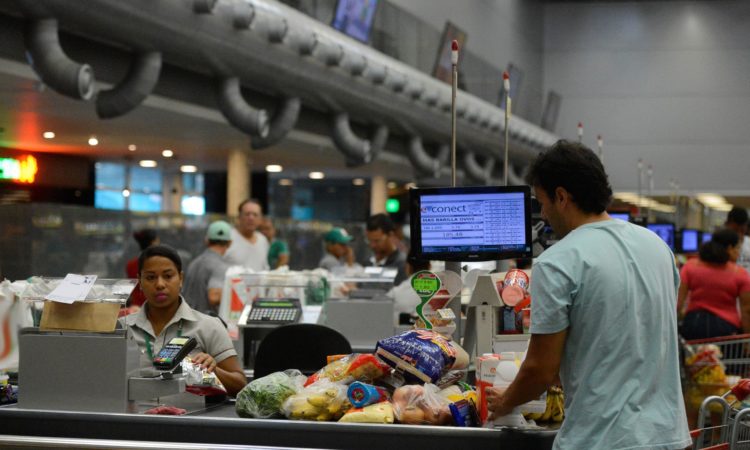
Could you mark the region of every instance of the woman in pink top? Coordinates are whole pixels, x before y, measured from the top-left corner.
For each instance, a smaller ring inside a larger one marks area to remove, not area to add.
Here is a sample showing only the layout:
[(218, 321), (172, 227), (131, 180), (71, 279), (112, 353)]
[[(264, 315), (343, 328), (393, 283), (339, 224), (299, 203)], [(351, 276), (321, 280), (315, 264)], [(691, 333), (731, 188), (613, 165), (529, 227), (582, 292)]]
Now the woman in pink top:
[[(745, 269), (735, 264), (740, 252), (739, 237), (735, 231), (724, 229), (714, 233), (711, 240), (701, 246), (698, 259), (688, 261), (681, 271), (681, 282), (678, 294), (678, 312), (684, 315), (681, 332), (682, 336), (689, 340), (724, 336), (750, 331), (750, 276)], [(737, 308), (737, 298), (740, 298), (740, 314)]]

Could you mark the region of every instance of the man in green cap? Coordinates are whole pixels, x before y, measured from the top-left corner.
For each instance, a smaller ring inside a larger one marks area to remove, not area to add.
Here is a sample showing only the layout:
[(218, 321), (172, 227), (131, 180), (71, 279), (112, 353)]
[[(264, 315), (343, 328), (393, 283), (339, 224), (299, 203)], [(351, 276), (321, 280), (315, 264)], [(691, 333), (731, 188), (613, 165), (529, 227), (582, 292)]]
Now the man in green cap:
[(348, 234), (345, 229), (337, 227), (332, 229), (324, 235), (326, 253), (319, 263), (319, 267), (323, 268), (331, 272), (334, 272), (338, 269), (354, 266), (355, 260), (353, 250), (349, 244), (354, 238)]
[(232, 228), (230, 224), (220, 220), (210, 224), (206, 234), (207, 248), (189, 264), (184, 278), (183, 297), (192, 308), (203, 313), (217, 312), (221, 299), (222, 290), (226, 271), (229, 265), (223, 258), (232, 241), (231, 234)]

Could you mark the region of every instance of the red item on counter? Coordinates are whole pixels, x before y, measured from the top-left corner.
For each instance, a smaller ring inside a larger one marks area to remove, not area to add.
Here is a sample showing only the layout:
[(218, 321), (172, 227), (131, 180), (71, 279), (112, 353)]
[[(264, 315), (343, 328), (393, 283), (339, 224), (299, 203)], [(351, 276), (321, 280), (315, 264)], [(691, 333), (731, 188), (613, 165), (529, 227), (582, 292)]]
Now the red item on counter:
[(183, 415), (187, 413), (186, 409), (179, 408), (172, 406), (159, 406), (145, 411), (145, 414), (160, 415)]
[(527, 295), (529, 284), (529, 278), (526, 273), (519, 269), (511, 269), (506, 274), (503, 282), (503, 286), (500, 295), (504, 304), (511, 307), (515, 306), (523, 300)]

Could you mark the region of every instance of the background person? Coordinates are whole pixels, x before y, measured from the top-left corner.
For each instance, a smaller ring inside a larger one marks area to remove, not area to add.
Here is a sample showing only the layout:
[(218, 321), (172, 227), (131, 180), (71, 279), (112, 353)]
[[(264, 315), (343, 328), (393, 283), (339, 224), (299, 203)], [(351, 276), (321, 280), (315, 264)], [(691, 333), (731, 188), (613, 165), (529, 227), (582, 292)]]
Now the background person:
[(276, 238), (276, 229), (271, 220), (267, 218), (263, 218), (257, 230), (264, 235), (270, 243), (267, 257), (267, 261), (270, 269), (276, 269), (283, 266), (288, 266), (290, 253), (289, 248), (286, 242)]
[[(699, 250), (699, 257), (688, 261), (681, 270), (681, 282), (678, 294), (678, 312), (684, 315), (681, 331), (682, 336), (688, 340), (734, 335), (743, 331), (750, 332), (750, 276), (746, 270), (735, 263), (741, 251), (740, 239), (737, 233), (730, 229), (722, 229), (713, 234), (711, 241), (704, 243)], [(737, 298), (740, 298), (740, 313), (737, 309)]]
[(181, 336), (192, 337), (197, 340), (197, 347), (191, 355), (192, 361), (210, 372), (214, 372), (227, 390), (228, 394), (234, 396), (246, 385), (247, 381), (237, 358), (237, 354), (226, 329), (218, 318), (208, 316), (192, 309), (180, 294), (183, 281), (182, 262), (175, 250), (170, 247), (159, 245), (146, 248), (139, 257), (139, 274), (140, 286), (147, 300), (143, 307), (136, 313), (121, 319), (132, 331), (136, 342), (149, 360), (141, 362), (151, 368), (151, 362), (165, 344), (173, 338)]
[(355, 261), (353, 249), (350, 244), (354, 237), (349, 235), (345, 229), (336, 227), (327, 232), (323, 238), (326, 252), (319, 262), (318, 267), (325, 269), (332, 272), (350, 267), (354, 267)]
[(269, 270), (267, 258), (269, 249), (269, 243), (266, 237), (256, 230), (263, 219), (261, 204), (255, 199), (246, 199), (238, 206), (238, 213), (237, 226), (232, 229), (232, 243), (225, 255), (225, 260), (231, 265), (241, 265), (256, 271)]
[(221, 298), (226, 272), (229, 266), (223, 258), (223, 256), (231, 244), (231, 225), (224, 221), (217, 221), (210, 224), (206, 234), (206, 249), (189, 264), (185, 277), (184, 297), (193, 309), (206, 313), (217, 313)]
[(405, 267), (406, 261), (406, 255), (397, 249), (396, 242), (395, 226), (388, 215), (382, 213), (370, 216), (366, 223), (366, 234), (370, 249), (374, 252), (371, 260), (374, 266), (397, 269), (397, 274), (393, 285), (399, 285), (406, 277)]
[(560, 376), (565, 393), (565, 418), (555, 439), (554, 449), (684, 449), (691, 444), (681, 386), (677, 336), (676, 301), (679, 278), (672, 252), (660, 238), (645, 228), (619, 220), (611, 220), (605, 209), (611, 201), (612, 191), (600, 159), (593, 151), (578, 143), (559, 141), (532, 163), (527, 179), (542, 207), (542, 215), (561, 239), (537, 257), (531, 286), (531, 335), (527, 355), (514, 381), (504, 392), (496, 388), (488, 388), (488, 407), (494, 416), (504, 416), (521, 404), (537, 398)]
[[(146, 228), (137, 231), (133, 233), (133, 237), (138, 244), (141, 252), (147, 248), (159, 244), (160, 240), (155, 230)], [(137, 284), (126, 304), (127, 307), (141, 307), (145, 301), (145, 296), (144, 298), (143, 293), (139, 288)], [(138, 279), (138, 257), (134, 257), (126, 263), (126, 273), (128, 278), (133, 279)]]
[(749, 221), (748, 213), (746, 209), (738, 207), (733, 207), (729, 212), (724, 226), (734, 231), (739, 235), (740, 251), (736, 263), (748, 271), (750, 271), (750, 240), (747, 236)]

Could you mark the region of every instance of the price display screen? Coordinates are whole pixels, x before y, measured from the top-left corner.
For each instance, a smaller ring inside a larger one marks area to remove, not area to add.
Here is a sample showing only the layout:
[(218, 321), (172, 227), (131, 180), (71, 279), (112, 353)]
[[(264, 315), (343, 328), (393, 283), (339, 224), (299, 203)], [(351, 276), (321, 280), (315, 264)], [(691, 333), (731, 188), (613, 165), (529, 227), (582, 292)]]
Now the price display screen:
[(505, 187), (414, 189), (412, 193), (412, 242), (417, 244), (417, 251), (423, 258), (467, 261), (501, 259), (529, 255), (531, 251), (530, 210), (530, 189), (524, 186)]

